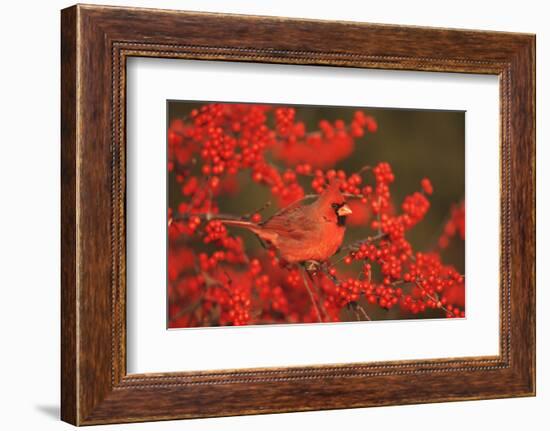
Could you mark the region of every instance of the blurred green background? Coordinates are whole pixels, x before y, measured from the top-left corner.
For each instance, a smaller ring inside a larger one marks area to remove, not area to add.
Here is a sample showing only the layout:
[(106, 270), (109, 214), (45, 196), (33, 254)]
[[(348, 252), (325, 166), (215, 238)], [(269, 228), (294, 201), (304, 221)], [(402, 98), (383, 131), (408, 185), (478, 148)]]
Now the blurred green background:
[[(363, 107), (349, 107), (286, 105), (294, 107), (296, 111), (296, 120), (305, 122), (307, 132), (318, 130), (318, 121), (342, 119), (349, 125), (355, 111), (360, 110), (374, 118), (379, 125), (376, 133), (367, 133), (356, 141), (355, 150), (352, 156), (338, 163), (334, 167), (352, 173), (366, 165), (373, 166), (382, 161), (389, 162), (395, 175), (395, 180), (391, 187), (393, 202), (397, 210), (405, 196), (419, 190), (421, 178), (428, 177), (433, 184), (434, 192), (429, 198), (431, 206), (426, 218), (406, 233), (415, 250), (426, 251), (434, 248), (448, 218), (451, 206), (465, 198), (465, 111), (422, 110)], [(240, 188), (238, 194), (219, 199), (222, 212), (239, 215), (253, 212), (271, 199), (268, 189), (251, 181), (248, 176), (240, 174), (239, 178)], [(465, 257), (464, 241), (454, 240), (442, 256), (445, 263), (451, 264), (464, 274)], [(211, 102), (168, 101), (168, 124), (175, 119), (187, 117), (191, 110)], [(169, 175), (169, 205), (175, 209), (182, 198), (174, 176)], [(346, 232), (345, 244), (373, 233), (368, 227), (349, 227)], [(368, 307), (374, 320), (397, 319), (397, 307), (388, 312)], [(247, 248), (254, 254), (261, 246), (252, 234), (243, 230), (242, 234), (245, 239)], [(276, 205), (272, 205), (262, 215), (264, 219), (277, 211)], [(308, 177), (301, 182), (307, 193), (311, 191)], [(363, 175), (368, 181), (373, 178), (368, 175)], [(273, 125), (273, 119), (271, 115), (269, 125)], [(281, 167), (281, 161), (273, 161)], [(429, 313), (421, 317), (430, 317)], [(442, 316), (436, 311), (437, 317)]]

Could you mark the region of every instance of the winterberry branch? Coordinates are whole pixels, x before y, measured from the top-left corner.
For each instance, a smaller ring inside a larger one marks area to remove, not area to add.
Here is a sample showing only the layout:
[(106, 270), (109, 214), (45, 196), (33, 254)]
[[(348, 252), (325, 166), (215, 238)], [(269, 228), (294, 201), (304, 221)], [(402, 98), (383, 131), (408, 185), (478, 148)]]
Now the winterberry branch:
[(306, 270), (302, 265), (300, 268), (302, 274), (302, 278), (304, 285), (305, 286), (311, 300), (312, 307), (313, 307), (317, 316), (319, 322), (323, 321), (318, 307), (317, 302), (312, 291), (306, 278)]
[(359, 311), (365, 318), (367, 321), (371, 321), (372, 320), (368, 314), (367, 314), (365, 309), (358, 303), (356, 302), (352, 302), (352, 307), (353, 307)]

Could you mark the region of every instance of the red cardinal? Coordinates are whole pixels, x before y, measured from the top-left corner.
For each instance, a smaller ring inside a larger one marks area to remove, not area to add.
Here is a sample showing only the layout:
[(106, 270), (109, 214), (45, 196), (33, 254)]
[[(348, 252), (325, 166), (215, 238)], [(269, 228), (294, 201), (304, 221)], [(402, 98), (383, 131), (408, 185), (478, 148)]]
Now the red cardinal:
[(312, 204), (305, 204), (303, 200), (291, 204), (277, 213), (267, 220), (258, 224), (249, 221), (229, 220), (221, 220), (225, 225), (236, 226), (248, 229), (254, 233), (262, 240), (272, 245), (278, 252), (280, 257), (290, 263), (297, 263), (309, 261), (324, 262), (337, 252), (341, 245), (344, 237), (346, 216), (352, 213), (347, 205), (337, 183), (331, 183)]

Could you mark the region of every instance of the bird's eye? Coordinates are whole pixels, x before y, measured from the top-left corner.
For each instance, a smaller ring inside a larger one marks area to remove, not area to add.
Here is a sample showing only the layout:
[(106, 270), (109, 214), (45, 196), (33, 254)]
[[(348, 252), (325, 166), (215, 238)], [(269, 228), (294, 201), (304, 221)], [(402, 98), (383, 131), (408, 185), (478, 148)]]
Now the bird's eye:
[(332, 208), (336, 210), (339, 209), (340, 205), (336, 203), (333, 203), (332, 206)]

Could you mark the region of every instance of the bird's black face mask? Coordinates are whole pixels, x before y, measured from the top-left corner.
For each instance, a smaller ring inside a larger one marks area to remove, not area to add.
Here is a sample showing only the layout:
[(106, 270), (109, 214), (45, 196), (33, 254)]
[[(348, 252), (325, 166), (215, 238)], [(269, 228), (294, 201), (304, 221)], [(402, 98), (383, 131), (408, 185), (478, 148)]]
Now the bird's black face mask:
[(342, 212), (343, 207), (347, 207), (348, 206), (344, 203), (334, 203), (333, 202), (332, 207), (334, 210), (337, 217), (337, 225), (343, 227), (346, 225), (347, 213), (347, 211)]

